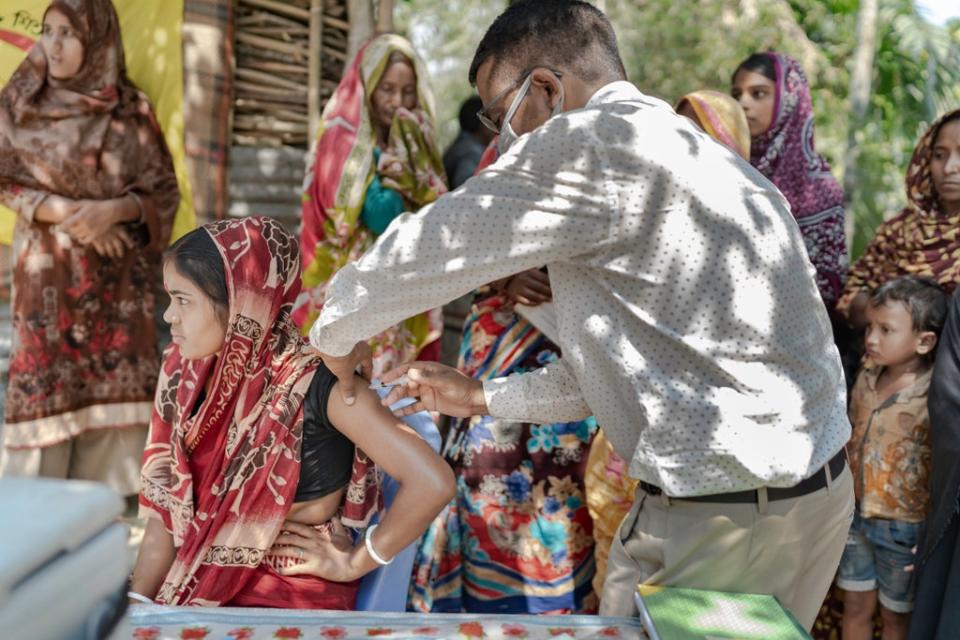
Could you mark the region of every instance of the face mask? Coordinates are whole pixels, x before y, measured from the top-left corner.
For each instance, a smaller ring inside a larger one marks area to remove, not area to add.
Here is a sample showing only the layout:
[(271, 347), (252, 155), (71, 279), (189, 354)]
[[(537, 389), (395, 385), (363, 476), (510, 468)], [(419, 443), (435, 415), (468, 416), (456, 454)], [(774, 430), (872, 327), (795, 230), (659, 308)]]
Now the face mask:
[[(500, 155), (504, 155), (507, 151), (519, 137), (513, 129), (511, 123), (512, 119), (529, 90), (533, 76), (528, 75), (510, 106), (504, 118), (504, 121), (499, 133), (499, 137), (497, 147)], [(548, 120), (562, 112), (564, 96), (562, 92), (563, 90), (561, 84), (561, 95), (552, 111)]]

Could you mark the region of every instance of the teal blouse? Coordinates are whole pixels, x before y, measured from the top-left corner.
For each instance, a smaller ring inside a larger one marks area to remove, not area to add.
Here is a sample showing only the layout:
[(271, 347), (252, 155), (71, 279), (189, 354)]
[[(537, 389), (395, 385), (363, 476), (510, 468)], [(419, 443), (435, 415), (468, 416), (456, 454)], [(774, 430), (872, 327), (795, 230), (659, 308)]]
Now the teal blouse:
[[(398, 192), (383, 185), (378, 174), (376, 172), (366, 192), (361, 213), (361, 222), (376, 235), (382, 234), (389, 225), (391, 221), (405, 211), (406, 207), (402, 197)], [(380, 148), (374, 148), (374, 165), (378, 164), (381, 153)]]

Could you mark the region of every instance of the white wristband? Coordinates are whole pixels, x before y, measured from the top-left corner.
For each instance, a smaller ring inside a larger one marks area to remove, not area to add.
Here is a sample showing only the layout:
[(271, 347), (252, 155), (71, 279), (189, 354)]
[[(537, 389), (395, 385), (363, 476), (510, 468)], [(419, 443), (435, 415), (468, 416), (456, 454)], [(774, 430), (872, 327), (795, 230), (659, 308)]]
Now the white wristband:
[(139, 593), (132, 591), (128, 591), (126, 596), (130, 599), (135, 600), (142, 603), (149, 604), (155, 604), (155, 601)]
[(390, 560), (384, 560), (376, 551), (373, 546), (372, 537), (373, 531), (377, 528), (377, 524), (367, 527), (364, 537), (364, 542), (368, 554), (379, 566), (387, 566), (393, 561), (392, 557)]

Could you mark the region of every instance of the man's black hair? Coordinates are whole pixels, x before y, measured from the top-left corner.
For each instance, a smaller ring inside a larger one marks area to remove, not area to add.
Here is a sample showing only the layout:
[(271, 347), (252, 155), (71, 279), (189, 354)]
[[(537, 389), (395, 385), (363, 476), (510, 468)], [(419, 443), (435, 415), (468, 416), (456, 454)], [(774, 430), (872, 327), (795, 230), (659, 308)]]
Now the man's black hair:
[(776, 74), (776, 70), (773, 56), (768, 53), (754, 53), (738, 65), (731, 78), (731, 82), (741, 70), (744, 70), (761, 74), (773, 82), (777, 81)]
[[(938, 283), (931, 279), (915, 276), (902, 276), (886, 282), (871, 293), (869, 300), (871, 306), (878, 307), (891, 302), (900, 302), (908, 309), (911, 316), (913, 332), (932, 332), (939, 338), (947, 317), (948, 305), (948, 297)], [(932, 362), (935, 353), (934, 349), (923, 358)]]
[(626, 80), (626, 74), (618, 49), (615, 32), (606, 16), (598, 8), (579, 0), (520, 0), (512, 5), (494, 21), (481, 41), (469, 70), (469, 83), (475, 86), (478, 68), (489, 58), (494, 58), (492, 74), (496, 75), (504, 66), (511, 67), (518, 74), (539, 66), (570, 71), (586, 82), (592, 83), (604, 80)]

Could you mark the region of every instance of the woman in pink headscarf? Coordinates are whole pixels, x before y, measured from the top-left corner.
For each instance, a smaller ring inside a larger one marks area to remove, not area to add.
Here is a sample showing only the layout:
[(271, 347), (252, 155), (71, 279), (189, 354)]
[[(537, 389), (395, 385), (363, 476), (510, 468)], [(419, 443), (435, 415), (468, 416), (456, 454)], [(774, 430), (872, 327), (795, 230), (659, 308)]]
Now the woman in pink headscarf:
[(844, 221), (844, 193), (832, 175), (827, 161), (815, 151), (813, 110), (808, 81), (799, 63), (787, 55), (770, 52), (753, 54), (739, 65), (733, 76), (731, 93), (740, 103), (746, 115), (752, 140), (750, 162), (783, 193), (800, 228), (809, 257), (816, 270), (816, 282), (828, 310), (833, 310), (843, 288), (848, 261)]

